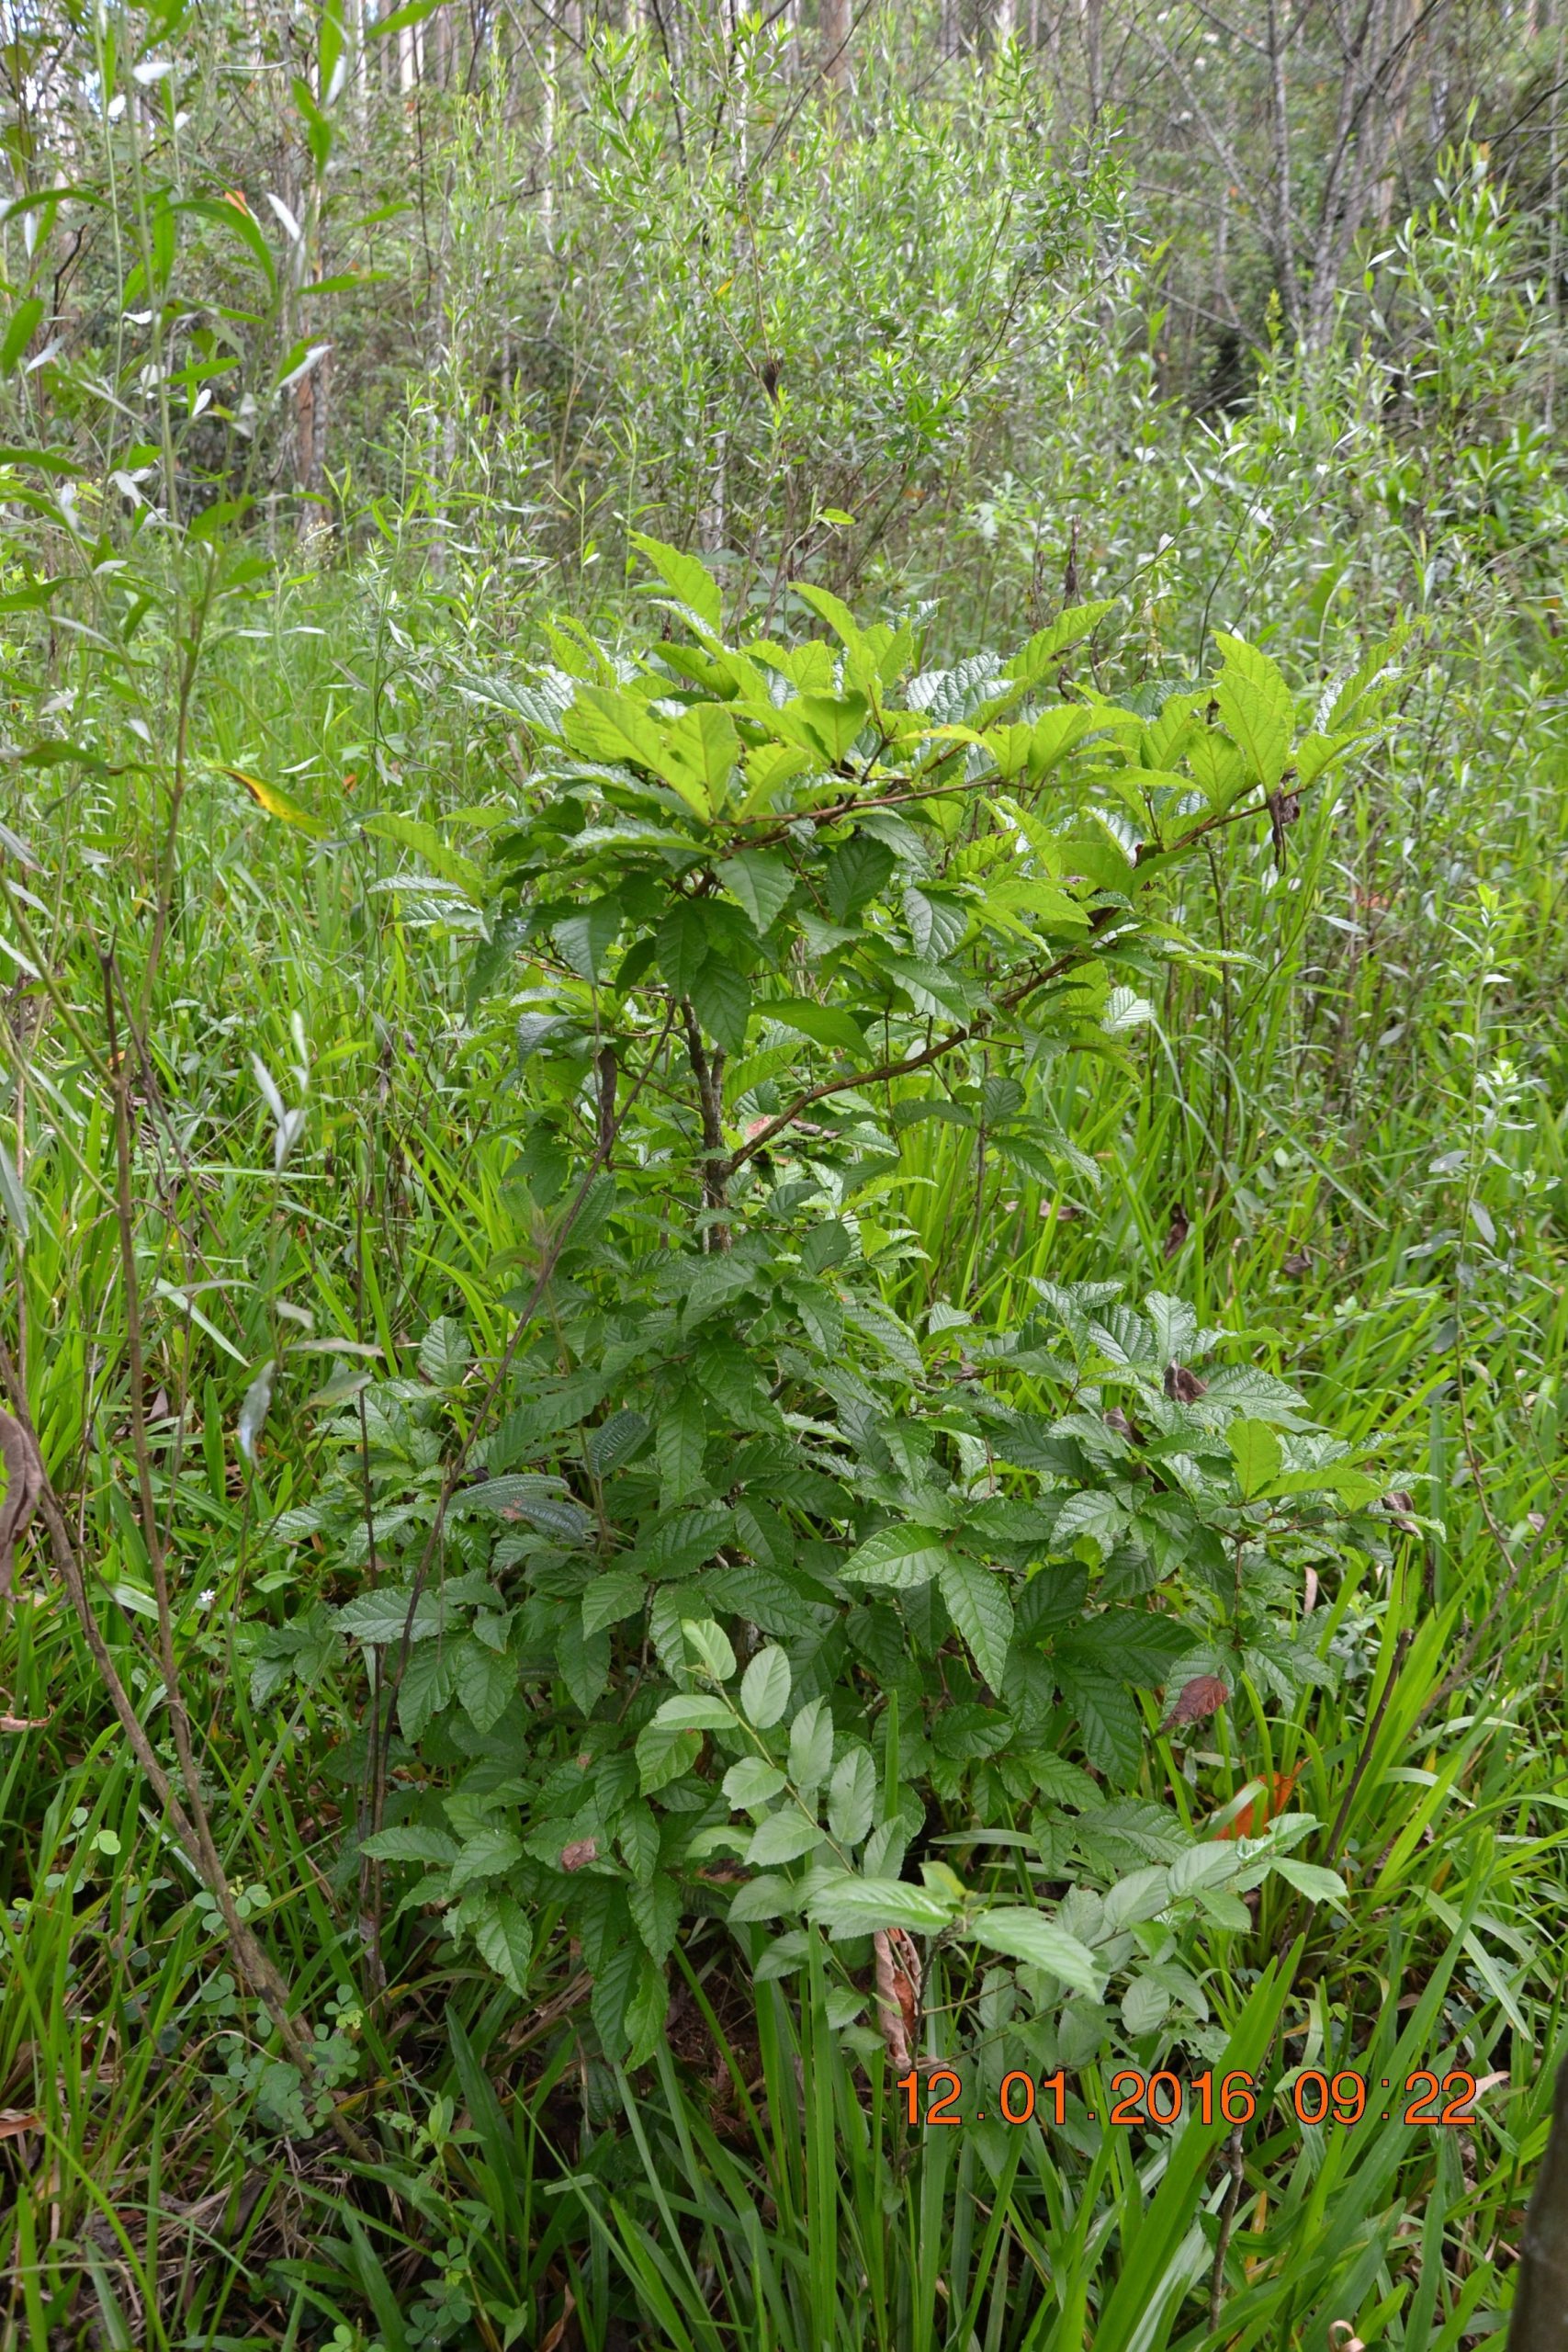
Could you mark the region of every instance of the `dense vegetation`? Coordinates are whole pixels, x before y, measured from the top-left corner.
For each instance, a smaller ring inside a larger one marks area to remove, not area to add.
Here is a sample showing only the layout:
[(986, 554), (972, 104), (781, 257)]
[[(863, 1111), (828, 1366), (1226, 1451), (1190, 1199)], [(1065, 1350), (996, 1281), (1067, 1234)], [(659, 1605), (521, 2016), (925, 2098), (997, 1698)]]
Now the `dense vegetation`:
[[(0, 1617), (0, 2345), (937, 2352), (1219, 2352), (1219, 2346), (1454, 2352), (1506, 2335), (1562, 2032), (1565, 817), (1560, 22), (1481, 9), (1130, 10), (638, 7), (49, 6), (6, 18), (8, 202), (0, 223), (0, 931), (4, 1093)], [(1106, 2125), (1125, 2068), (1182, 2086), (1181, 2121)], [(1406, 2125), (1407, 2076), (1474, 2077), (1472, 2119)], [(949, 2067), (961, 2128), (919, 2123)]]

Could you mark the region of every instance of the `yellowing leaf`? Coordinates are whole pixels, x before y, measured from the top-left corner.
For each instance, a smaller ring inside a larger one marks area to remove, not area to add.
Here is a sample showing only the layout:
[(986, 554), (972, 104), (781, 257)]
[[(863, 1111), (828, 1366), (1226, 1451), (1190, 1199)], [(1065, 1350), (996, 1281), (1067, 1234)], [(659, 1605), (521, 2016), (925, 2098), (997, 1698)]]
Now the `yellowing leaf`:
[(269, 815), (299, 827), (315, 838), (320, 838), (326, 830), (309, 811), (279, 788), (240, 770), (225, 767), (221, 772), (246, 790), (259, 808)]

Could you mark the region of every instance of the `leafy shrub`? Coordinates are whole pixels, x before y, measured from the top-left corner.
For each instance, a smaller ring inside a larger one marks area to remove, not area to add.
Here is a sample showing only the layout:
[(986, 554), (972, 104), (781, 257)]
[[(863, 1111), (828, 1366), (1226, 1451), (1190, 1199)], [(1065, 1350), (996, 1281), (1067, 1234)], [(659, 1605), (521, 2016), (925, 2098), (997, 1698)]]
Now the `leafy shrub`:
[[(528, 729), (537, 756), (522, 795), (455, 819), (467, 847), (400, 817), (371, 823), (421, 858), (398, 887), (473, 933), (473, 1007), (501, 993), (516, 1012), (519, 1102), (513, 1342), (481, 1364), (456, 1317), (426, 1332), (417, 1375), (364, 1385), (338, 1422), (342, 1476), (281, 1532), (319, 1540), (336, 1593), (373, 1567), (369, 1588), (265, 1634), (254, 1664), (258, 1699), (355, 1649), (396, 1706), (350, 1756), (367, 1785), (360, 1854), (409, 1877), (402, 1904), (436, 1910), (516, 1992), (558, 1931), (580, 1942), (605, 2054), (640, 2063), (663, 2028), (666, 1964), (687, 1919), (726, 1918), (759, 1977), (792, 1974), (820, 1927), (840, 1966), (833, 2020), (856, 2047), (877, 2046), (861, 1982), (872, 1934), (897, 1928), (1017, 1963), (1019, 2030), (1042, 2055), (1082, 2059), (1104, 2039), (1106, 1986), (1120, 1979), (1126, 2031), (1151, 2032), (1174, 2006), (1199, 2039), (1207, 2007), (1181, 1955), (1184, 1921), (1246, 1928), (1242, 1894), (1272, 1869), (1314, 1899), (1339, 1885), (1288, 1853), (1310, 1821), (1283, 1813), (1257, 1837), (1197, 1839), (1160, 1795), (1147, 1693), (1170, 1691), (1169, 1727), (1206, 1718), (1247, 1680), (1282, 1698), (1329, 1674), (1297, 1596), (1348, 1546), (1380, 1548), (1379, 1479), (1311, 1423), (1294, 1388), (1222, 1344), (1178, 1299), (1043, 1282), (1018, 1329), (980, 1333), (962, 1302), (941, 1303), (916, 1331), (887, 1308), (881, 1280), (911, 1243), (886, 1209), (899, 1130), (925, 1119), (977, 1128), (1026, 1182), (1083, 1160), (1053, 1114), (1053, 1072), (1065, 1054), (1122, 1055), (1162, 966), (1205, 961), (1168, 916), (1166, 877), (1221, 828), (1261, 813), (1282, 840), (1299, 796), (1357, 741), (1368, 680), (1331, 692), (1307, 732), (1273, 663), (1230, 639), (1216, 682), (1141, 711), (1068, 681), (1109, 608), (1072, 611), (1018, 653), (921, 673), (911, 627), (862, 628), (826, 591), (796, 592), (829, 636), (728, 645), (717, 587), (696, 560), (644, 540), (665, 590), (666, 635), (635, 663), (558, 630), (555, 664), (528, 684), (470, 676), (468, 692)], [(979, 1855), (969, 1884), (941, 1857), (942, 1838)]]

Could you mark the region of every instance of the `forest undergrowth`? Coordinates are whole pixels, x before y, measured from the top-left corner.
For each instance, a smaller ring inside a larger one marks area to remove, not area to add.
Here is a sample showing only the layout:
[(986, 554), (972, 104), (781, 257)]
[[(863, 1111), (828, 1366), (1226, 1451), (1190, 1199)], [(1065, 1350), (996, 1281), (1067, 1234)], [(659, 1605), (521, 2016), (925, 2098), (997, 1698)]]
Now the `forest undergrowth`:
[[(749, 193), (780, 69), (759, 51), (729, 116), (631, 137), (682, 96), (632, 42), (549, 114), (547, 233), (486, 255), (516, 120), (456, 107), (438, 122), (446, 339), (398, 384), (351, 309), (336, 365), (355, 452), (292, 503), (262, 479), (321, 373), (295, 256), (330, 300), (331, 168), (352, 137), (326, 9), (299, 106), (307, 185), (272, 216), (215, 143), (169, 162), (143, 66), (179, 17), (102, 19), (96, 87), (141, 91), (75, 184), (7, 213), (0, 844), (6, 1510), (30, 1499), (0, 1625), (0, 2344), (241, 2347), (1149, 2352), (1500, 2344), (1563, 2035), (1564, 848), (1568, 829), (1558, 325), (1527, 216), (1475, 147), (1346, 287), (1329, 348), (1293, 351), (1271, 317), (1245, 399), (1216, 413), (1160, 383), (1157, 251), (1115, 145), (1038, 151), (1021, 65), (976, 68), (951, 99), (882, 95), (830, 245), (805, 238), (843, 121), (816, 99)], [(465, 325), (503, 261), (574, 384), (503, 369)], [(49, 278), (77, 207), (97, 220), (98, 315), (39, 358)], [(729, 381), (728, 237), (800, 404)], [(1113, 2129), (1126, 2071), (1174, 2086)], [(947, 293), (898, 340), (919, 266)]]

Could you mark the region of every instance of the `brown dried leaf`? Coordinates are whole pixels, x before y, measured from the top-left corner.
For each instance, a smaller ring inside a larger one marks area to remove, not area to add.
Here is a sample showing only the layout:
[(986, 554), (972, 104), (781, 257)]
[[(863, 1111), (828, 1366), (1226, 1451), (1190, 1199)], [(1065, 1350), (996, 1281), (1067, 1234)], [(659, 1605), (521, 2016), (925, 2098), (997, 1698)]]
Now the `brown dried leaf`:
[(598, 1846), (596, 1838), (591, 1837), (565, 1845), (560, 1857), (560, 1867), (565, 1872), (575, 1872), (598, 1860)]
[(1167, 1366), (1164, 1377), (1164, 1391), (1168, 1399), (1183, 1404), (1194, 1403), (1207, 1393), (1207, 1384), (1189, 1368), (1179, 1363), (1173, 1363)]
[(1162, 1257), (1168, 1261), (1179, 1254), (1189, 1236), (1190, 1229), (1190, 1220), (1183, 1205), (1179, 1202), (1173, 1206), (1170, 1223), (1163, 1247)]
[(1206, 1720), (1229, 1702), (1230, 1691), (1223, 1680), (1212, 1675), (1201, 1675), (1188, 1681), (1179, 1693), (1168, 1713), (1159, 1728), (1162, 1735), (1179, 1725)]
[(36, 1728), (45, 1728), (53, 1719), (52, 1715), (40, 1718), (23, 1718), (6, 1713), (0, 1713), (0, 1733), (21, 1733)]
[(897, 2075), (907, 2075), (916, 2066), (913, 2052), (918, 2039), (923, 1972), (919, 1951), (908, 1933), (897, 1927), (875, 1932), (873, 1938), (879, 2025)]
[(0, 2142), (41, 2130), (41, 2118), (35, 2112), (0, 2109)]
[(563, 2310), (560, 2316), (552, 2325), (539, 2345), (539, 2352), (558, 2352), (576, 2307), (574, 2295), (569, 2287), (566, 2291)]

